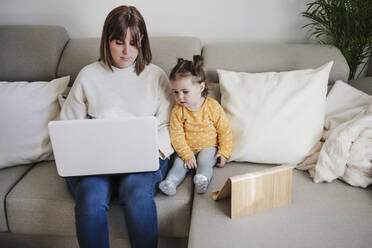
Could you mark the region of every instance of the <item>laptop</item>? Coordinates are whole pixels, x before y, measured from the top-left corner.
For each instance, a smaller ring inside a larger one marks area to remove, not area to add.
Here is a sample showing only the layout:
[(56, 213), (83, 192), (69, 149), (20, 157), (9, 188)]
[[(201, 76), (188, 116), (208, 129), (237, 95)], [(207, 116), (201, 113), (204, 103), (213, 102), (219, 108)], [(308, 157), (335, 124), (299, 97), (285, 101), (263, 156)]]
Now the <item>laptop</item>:
[(49, 122), (48, 126), (58, 174), (63, 177), (92, 175), (126, 173), (156, 171), (159, 167), (159, 159), (157, 133), (157, 119), (151, 115), (144, 117), (134, 117), (123, 119), (99, 119), (67, 120), (53, 121)]

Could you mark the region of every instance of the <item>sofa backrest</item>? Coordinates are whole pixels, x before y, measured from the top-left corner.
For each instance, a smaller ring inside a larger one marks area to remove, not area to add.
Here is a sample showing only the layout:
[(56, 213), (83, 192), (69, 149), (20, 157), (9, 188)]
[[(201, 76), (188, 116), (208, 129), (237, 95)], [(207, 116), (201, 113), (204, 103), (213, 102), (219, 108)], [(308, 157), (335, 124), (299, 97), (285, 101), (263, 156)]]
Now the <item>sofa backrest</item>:
[(69, 38), (65, 28), (56, 26), (17, 25), (11, 26), (0, 26), (0, 81), (48, 81), (56, 77), (56, 71), (59, 60), (65, 46)]
[[(0, 27), (0, 81), (48, 81), (60, 76), (70, 75), (70, 85), (72, 85), (79, 71), (86, 65), (98, 60), (99, 56), (99, 38), (70, 39), (64, 27), (39, 25), (4, 25)], [(200, 39), (192, 37), (173, 37), (150, 37), (150, 43), (153, 56), (153, 63), (161, 67), (169, 74), (171, 70), (176, 63), (178, 58), (192, 59), (193, 54), (201, 54), (202, 47)]]
[(207, 80), (214, 82), (218, 82), (218, 77), (216, 69), (221, 69), (233, 71), (248, 72), (271, 72), (286, 71), (302, 69), (315, 68), (324, 64), (333, 59), (334, 63), (331, 71), (329, 80), (331, 84), (336, 80), (340, 79), (346, 82), (348, 81), (349, 68), (345, 58), (337, 48), (329, 46), (313, 44), (264, 44), (242, 43), (234, 44), (217, 44), (205, 45), (202, 53), (205, 60), (205, 67)]
[[(201, 43), (198, 38), (190, 37), (150, 37), (150, 42), (153, 58), (152, 63), (161, 67), (168, 75), (173, 67), (176, 63), (178, 58), (192, 59), (192, 56), (196, 54), (201, 54)], [(86, 65), (98, 60), (99, 56), (99, 52), (100, 38), (84, 38), (82, 39), (71, 39), (68, 43), (62, 56), (60, 64), (57, 71), (57, 76), (59, 77), (67, 75), (71, 75), (70, 82), (71, 86), (80, 70)]]
[[(64, 27), (54, 26), (22, 25), (11, 26), (0, 26), (0, 81), (24, 81), (48, 80), (66, 75), (71, 75), (70, 84), (71, 85), (82, 67), (97, 60), (99, 56), (99, 38), (70, 39)], [(347, 81), (349, 70), (346, 60), (337, 48), (323, 45), (307, 44), (265, 44), (237, 43), (235, 44), (212, 44), (204, 46), (203, 53), (208, 80), (218, 82), (216, 69), (252, 72), (284, 71), (317, 67), (331, 60), (335, 62), (331, 71), (330, 78), (331, 83), (338, 79)], [(153, 54), (153, 63), (162, 67), (168, 75), (178, 58), (192, 59), (192, 55), (201, 53), (202, 46), (199, 38), (189, 37), (150, 37), (150, 42)]]

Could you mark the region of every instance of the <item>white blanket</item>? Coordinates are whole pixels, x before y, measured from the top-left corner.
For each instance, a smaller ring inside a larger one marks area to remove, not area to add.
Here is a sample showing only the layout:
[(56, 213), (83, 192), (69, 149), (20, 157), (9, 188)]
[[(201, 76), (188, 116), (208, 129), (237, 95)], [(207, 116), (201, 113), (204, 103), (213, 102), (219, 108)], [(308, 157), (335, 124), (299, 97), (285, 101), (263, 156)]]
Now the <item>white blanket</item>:
[(367, 187), (372, 181), (372, 97), (356, 89), (341, 81), (337, 81), (333, 87), (327, 98), (327, 105), (325, 127), (325, 131), (323, 135), (323, 145), (318, 146), (314, 153), (305, 159), (302, 163), (298, 164), (296, 168), (303, 170), (308, 170), (316, 183), (325, 181), (330, 182), (338, 177), (353, 186)]

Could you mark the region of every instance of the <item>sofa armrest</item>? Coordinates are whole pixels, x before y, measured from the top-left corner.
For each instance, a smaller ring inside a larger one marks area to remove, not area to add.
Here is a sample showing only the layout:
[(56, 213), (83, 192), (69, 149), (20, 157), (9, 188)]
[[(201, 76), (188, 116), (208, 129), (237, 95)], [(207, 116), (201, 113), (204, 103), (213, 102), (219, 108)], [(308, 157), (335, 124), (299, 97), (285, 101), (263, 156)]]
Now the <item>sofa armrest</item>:
[(372, 76), (368, 77), (360, 78), (358, 79), (349, 81), (349, 84), (354, 87), (370, 95), (372, 95)]

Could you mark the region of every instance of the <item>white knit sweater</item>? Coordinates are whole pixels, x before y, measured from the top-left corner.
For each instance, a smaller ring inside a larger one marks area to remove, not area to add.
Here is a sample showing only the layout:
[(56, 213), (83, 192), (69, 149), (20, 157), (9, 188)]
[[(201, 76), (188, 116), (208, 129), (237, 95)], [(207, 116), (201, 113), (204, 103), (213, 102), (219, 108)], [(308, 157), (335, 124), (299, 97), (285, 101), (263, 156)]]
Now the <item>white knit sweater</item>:
[(145, 67), (144, 71), (137, 77), (134, 65), (123, 69), (113, 68), (114, 72), (110, 70), (100, 62), (96, 62), (86, 66), (80, 71), (62, 108), (60, 116), (62, 120), (93, 118), (102, 119), (107, 119), (136, 116), (154, 116), (158, 119), (159, 127), (158, 131), (160, 156), (164, 158), (172, 154), (173, 150), (170, 142), (169, 133), (169, 119), (172, 102), (169, 83), (168, 79), (164, 71), (158, 66), (151, 64)]

